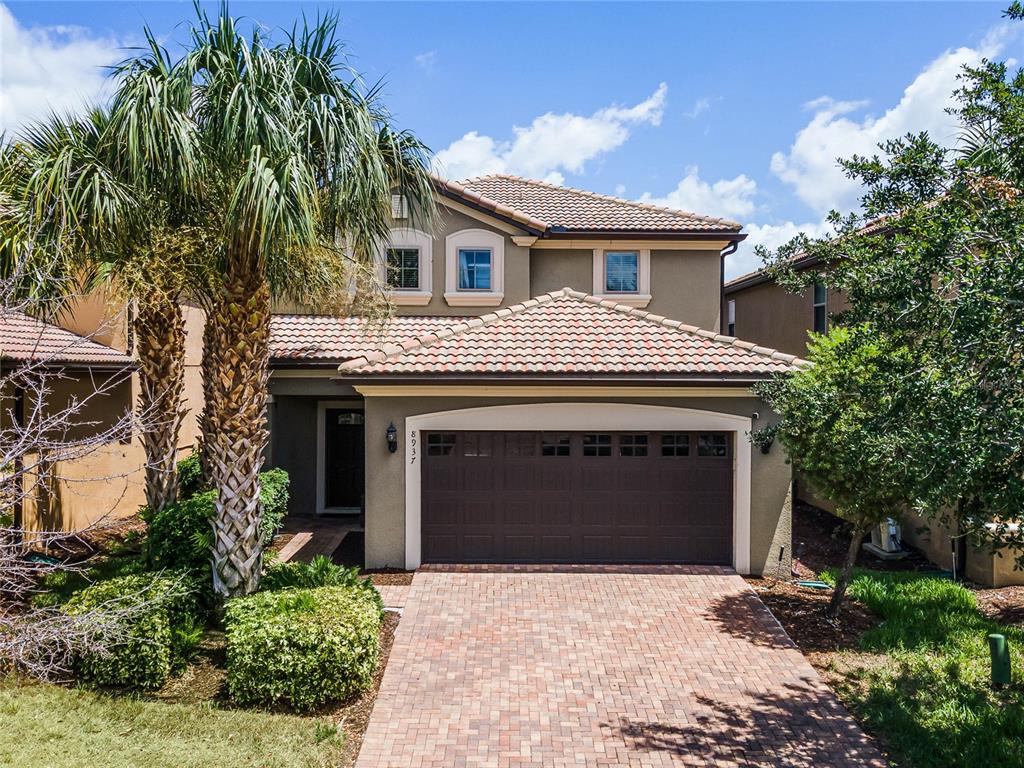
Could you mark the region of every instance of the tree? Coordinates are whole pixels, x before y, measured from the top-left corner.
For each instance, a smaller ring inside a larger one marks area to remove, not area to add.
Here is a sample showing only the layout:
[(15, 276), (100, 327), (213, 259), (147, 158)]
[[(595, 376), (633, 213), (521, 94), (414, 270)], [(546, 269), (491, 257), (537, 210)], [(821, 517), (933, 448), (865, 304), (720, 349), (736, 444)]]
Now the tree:
[[(151, 509), (159, 510), (176, 499), (176, 464), (179, 432), (184, 416), (184, 324), (180, 305), (204, 242), (204, 229), (194, 226), (197, 209), (183, 198), (170, 196), (177, 187), (162, 183), (175, 167), (166, 164), (156, 167), (133, 163), (136, 133), (112, 122), (106, 110), (94, 109), (83, 118), (55, 115), (22, 131), (8, 152), (19, 157), (19, 173), (12, 175), (13, 195), (23, 200), (37, 224), (35, 240), (36, 254), (45, 261), (57, 253), (71, 284), (89, 289), (105, 286), (134, 306), (129, 316), (139, 362), (139, 411), (154, 415), (151, 428), (140, 433), (146, 456), (146, 500)], [(66, 302), (48, 314), (60, 314)], [(145, 76), (132, 72), (128, 78)]]
[[(154, 46), (130, 66), (160, 74), (160, 87), (126, 89), (118, 95), (112, 119), (140, 123), (156, 101), (162, 111), (184, 114), (195, 133), (192, 153), (202, 166), (202, 203), (220, 224), (213, 253), (216, 279), (208, 285), (204, 370), (206, 400), (203, 422), (204, 458), (212, 485), (217, 490), (213, 560), (214, 587), (223, 596), (246, 594), (256, 589), (261, 568), (259, 476), (267, 434), (265, 413), (269, 355), (268, 336), (272, 300), (279, 295), (307, 303), (335, 305), (349, 289), (355, 267), (366, 266), (389, 231), (392, 191), (405, 196), (411, 209), (428, 215), (433, 202), (425, 148), (410, 134), (394, 130), (374, 91), (362, 89), (359, 78), (345, 68), (334, 15), (297, 28), (280, 44), (256, 30), (246, 38), (224, 7), (215, 22), (201, 12), (183, 57), (161, 68), (168, 55)], [(179, 152), (159, 132), (151, 132), (139, 154), (158, 164), (167, 151)], [(189, 93), (187, 109), (176, 100), (183, 91)]]
[[(770, 259), (770, 268), (781, 282), (797, 290), (816, 280), (847, 296), (850, 307), (835, 320), (851, 329), (868, 328), (882, 350), (897, 350), (908, 359), (904, 377), (879, 369), (903, 422), (911, 426), (902, 433), (904, 460), (911, 460), (903, 480), (905, 501), (924, 516), (951, 517), (962, 533), (985, 539), (994, 547), (1022, 547), (1024, 534), (1017, 525), (1024, 500), (1024, 187), (1024, 71), (1010, 76), (1005, 64), (986, 62), (963, 72), (953, 112), (961, 124), (959, 148), (947, 150), (922, 133), (882, 144), (877, 155), (841, 161), (848, 175), (863, 182), (860, 212), (846, 216), (831, 214), (836, 235), (816, 240), (798, 238)], [(792, 268), (796, 252), (808, 256), (817, 266), (798, 272)], [(851, 392), (871, 402), (873, 384), (859, 380)], [(784, 421), (791, 416), (784, 397), (779, 400)], [(848, 469), (851, 481), (858, 479), (855, 463)]]
[(920, 369), (914, 355), (905, 347), (892, 345), (888, 339), (865, 324), (848, 328), (834, 327), (827, 335), (815, 335), (809, 346), (810, 365), (789, 376), (762, 383), (756, 389), (781, 419), (756, 437), (760, 442), (777, 436), (790, 457), (794, 467), (812, 486), (835, 504), (836, 514), (852, 526), (851, 540), (826, 614), (837, 618), (863, 538), (871, 529), (914, 501), (915, 477), (928, 471), (914, 445), (933, 428), (938, 414), (923, 413), (921, 421), (910, 417), (917, 400), (933, 399), (943, 393), (944, 384), (933, 378), (933, 371)]

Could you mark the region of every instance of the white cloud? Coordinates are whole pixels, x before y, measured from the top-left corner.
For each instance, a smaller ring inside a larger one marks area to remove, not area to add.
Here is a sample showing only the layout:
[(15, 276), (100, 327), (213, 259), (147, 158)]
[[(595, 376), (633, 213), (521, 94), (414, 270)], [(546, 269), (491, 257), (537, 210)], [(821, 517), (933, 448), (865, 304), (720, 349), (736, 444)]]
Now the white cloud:
[(558, 183), (565, 181), (562, 171), (581, 174), (587, 162), (619, 147), (629, 138), (631, 126), (644, 124), (658, 126), (661, 121), (667, 94), (667, 85), (662, 83), (651, 96), (632, 107), (609, 106), (587, 117), (570, 113), (547, 113), (536, 118), (526, 127), (513, 126), (513, 139), (501, 140), (471, 131), (436, 154), (436, 170), (449, 178), (460, 179), (491, 173), (511, 173)]
[(639, 200), (649, 203), (701, 214), (732, 219), (742, 220), (754, 213), (756, 206), (754, 199), (757, 192), (757, 182), (743, 174), (731, 179), (723, 179), (710, 183), (701, 179), (698, 167), (691, 167), (686, 170), (686, 175), (673, 190), (663, 197), (656, 197), (649, 193), (644, 193)]
[(699, 97), (694, 103), (691, 109), (684, 113), (688, 118), (695, 119), (703, 113), (709, 110), (713, 102), (719, 99), (712, 99), (709, 97)]
[(824, 96), (805, 105), (815, 113), (809, 123), (800, 130), (788, 151), (775, 153), (771, 160), (771, 170), (783, 181), (793, 186), (796, 196), (821, 215), (833, 208), (848, 210), (856, 206), (859, 186), (857, 182), (846, 178), (836, 162), (837, 158), (858, 154), (869, 155), (876, 152), (877, 143), (913, 132), (927, 130), (937, 142), (951, 145), (955, 138), (955, 121), (943, 110), (952, 104), (951, 95), (964, 65), (978, 64), (983, 57), (992, 57), (998, 54), (1010, 33), (1002, 27), (995, 29), (977, 48), (963, 47), (945, 52), (925, 67), (904, 91), (899, 103), (877, 117), (870, 114), (856, 117), (868, 104), (862, 101), (839, 101)]
[(725, 267), (727, 280), (761, 268), (764, 264), (754, 251), (756, 246), (761, 245), (770, 250), (774, 250), (790, 241), (801, 232), (810, 237), (820, 237), (832, 231), (827, 221), (823, 220), (819, 222), (807, 222), (799, 224), (789, 221), (778, 224), (750, 224), (744, 228), (749, 237), (740, 244), (737, 252), (727, 257)]
[(438, 55), (436, 50), (431, 50), (414, 55), (414, 60), (416, 65), (425, 70), (432, 71), (435, 69), (437, 63)]
[(18, 23), (8, 7), (0, 4), (0, 130), (16, 129), (27, 121), (45, 117), (49, 112), (75, 110), (101, 96), (106, 78), (105, 67), (115, 63), (124, 57), (123, 43), (111, 37), (97, 36), (84, 28), (68, 26), (27, 27)]

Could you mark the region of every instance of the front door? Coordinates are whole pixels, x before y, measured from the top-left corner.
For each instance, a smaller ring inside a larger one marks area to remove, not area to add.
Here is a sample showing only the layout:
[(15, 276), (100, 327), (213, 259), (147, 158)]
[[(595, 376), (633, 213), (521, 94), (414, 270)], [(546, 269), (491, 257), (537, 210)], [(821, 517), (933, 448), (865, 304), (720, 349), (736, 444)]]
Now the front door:
[(327, 409), (325, 417), (325, 509), (330, 512), (358, 513), (362, 510), (364, 486), (364, 415), (362, 411), (347, 409)]

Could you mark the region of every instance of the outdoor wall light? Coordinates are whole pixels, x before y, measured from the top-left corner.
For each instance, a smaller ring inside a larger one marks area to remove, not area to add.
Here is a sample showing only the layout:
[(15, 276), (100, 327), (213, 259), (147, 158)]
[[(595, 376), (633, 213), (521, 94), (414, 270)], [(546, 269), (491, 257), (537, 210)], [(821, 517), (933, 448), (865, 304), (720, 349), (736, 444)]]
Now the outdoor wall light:
[(390, 423), (386, 431), (386, 441), (389, 452), (393, 453), (397, 452), (398, 447), (397, 430), (393, 423)]

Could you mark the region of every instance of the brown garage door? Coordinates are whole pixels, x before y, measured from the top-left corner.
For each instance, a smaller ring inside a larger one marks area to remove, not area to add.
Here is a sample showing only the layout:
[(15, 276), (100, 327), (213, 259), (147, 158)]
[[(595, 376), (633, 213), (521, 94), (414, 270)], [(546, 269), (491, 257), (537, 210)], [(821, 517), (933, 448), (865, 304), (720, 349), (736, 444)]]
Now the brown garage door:
[(433, 432), (426, 432), (422, 484), (422, 554), (424, 562), (665, 563), (730, 564), (732, 547), (732, 435), (724, 432), (552, 433), (544, 432)]

